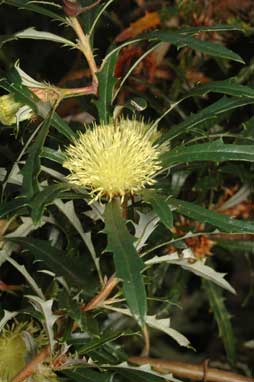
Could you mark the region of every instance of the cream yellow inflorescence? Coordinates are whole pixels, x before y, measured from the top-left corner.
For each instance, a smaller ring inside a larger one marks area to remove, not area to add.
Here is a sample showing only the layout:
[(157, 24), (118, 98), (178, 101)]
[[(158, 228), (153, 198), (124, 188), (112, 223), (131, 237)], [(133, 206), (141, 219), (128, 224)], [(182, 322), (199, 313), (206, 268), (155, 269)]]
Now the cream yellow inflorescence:
[(151, 185), (155, 183), (154, 177), (156, 173), (161, 167), (159, 157), (161, 151), (160, 146), (156, 145), (155, 141), (158, 137), (157, 131), (149, 125), (141, 121), (122, 119), (115, 124), (111, 123), (107, 125), (94, 125), (92, 129), (88, 129), (85, 133), (80, 133), (79, 137), (66, 149), (66, 159), (63, 166), (71, 172), (67, 177), (69, 182), (79, 187), (87, 188), (91, 192), (92, 201), (99, 200), (104, 197), (110, 200), (114, 197), (119, 196), (123, 202), (125, 194), (134, 194), (140, 191), (147, 185)]

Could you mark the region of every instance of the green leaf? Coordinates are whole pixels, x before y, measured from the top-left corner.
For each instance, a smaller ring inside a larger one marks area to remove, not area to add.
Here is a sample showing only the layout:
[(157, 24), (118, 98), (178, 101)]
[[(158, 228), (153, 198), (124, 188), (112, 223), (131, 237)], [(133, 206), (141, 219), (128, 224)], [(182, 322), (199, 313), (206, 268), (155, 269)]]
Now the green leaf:
[(11, 214), (16, 211), (23, 208), (28, 206), (28, 200), (25, 198), (18, 198), (13, 200), (12, 200), (2, 204), (0, 207), (0, 218), (2, 218), (9, 214)]
[(63, 374), (71, 381), (76, 382), (108, 382), (112, 381), (112, 373), (106, 372), (99, 372), (88, 367), (84, 368), (80, 367), (81, 368), (77, 368), (74, 370), (69, 370), (67, 371), (63, 370), (62, 373)]
[(228, 111), (250, 104), (254, 103), (253, 99), (239, 99), (223, 97), (214, 103), (195, 114), (191, 114), (186, 120), (174, 126), (166, 133), (159, 139), (159, 142), (163, 142), (174, 138), (194, 129), (202, 129), (206, 128), (208, 121), (210, 124), (214, 124), (224, 117)]
[(153, 40), (159, 40), (164, 42), (168, 42), (180, 48), (187, 46), (193, 49), (201, 52), (210, 56), (218, 57), (220, 58), (232, 60), (237, 62), (244, 63), (244, 60), (240, 56), (229, 49), (219, 44), (201, 40), (190, 36), (184, 35), (177, 31), (167, 30), (162, 30), (156, 31), (150, 33), (146, 35), (146, 38)]
[(154, 190), (144, 190), (142, 193), (145, 202), (149, 203), (152, 207), (156, 214), (157, 214), (161, 221), (166, 227), (166, 228), (171, 229), (173, 226), (173, 215), (171, 211), (165, 198), (164, 198)]
[(244, 145), (228, 144), (224, 144), (222, 140), (218, 140), (212, 142), (192, 145), (185, 147), (178, 146), (178, 147), (172, 150), (162, 154), (160, 158), (163, 166), (165, 168), (169, 167), (176, 164), (187, 163), (198, 161), (212, 161), (216, 162), (227, 161), (243, 161), (254, 162), (254, 154), (253, 145)]
[(228, 312), (224, 303), (224, 300), (222, 296), (222, 290), (207, 280), (203, 280), (203, 284), (206, 294), (208, 297), (210, 306), (213, 313), (219, 329), (219, 333), (223, 341), (225, 349), (227, 354), (227, 358), (231, 365), (234, 366), (236, 361), (236, 347), (235, 338), (230, 318), (231, 318)]
[(228, 240), (216, 239), (216, 245), (217, 245), (231, 252), (232, 253), (247, 253), (254, 254), (254, 244), (252, 239), (248, 240), (237, 240), (237, 236), (234, 240)]
[(118, 201), (114, 200), (106, 205), (104, 216), (105, 216), (105, 231), (108, 236), (108, 243), (107, 250), (113, 252), (115, 266), (117, 277), (123, 281), (123, 287), (125, 296), (131, 312), (141, 327), (143, 327), (147, 308), (146, 299), (146, 294), (143, 277), (141, 273), (144, 267), (143, 261), (138, 255), (133, 245), (134, 239), (129, 233), (124, 220), (121, 215), (121, 210)]
[[(17, 100), (26, 105), (30, 106), (33, 111), (44, 119), (47, 118), (47, 112), (45, 112), (45, 107), (42, 101), (41, 101), (27, 88), (21, 84), (21, 79), (18, 74), (16, 70), (12, 72), (14, 79), (10, 77), (11, 84), (5, 79), (0, 79), (0, 87), (4, 89), (10, 93), (12, 93), (17, 96)], [(75, 136), (75, 134), (68, 125), (58, 114), (54, 112), (51, 117), (51, 124), (62, 134), (67, 138), (72, 141)]]
[(181, 34), (189, 34), (193, 35), (198, 34), (201, 32), (216, 32), (237, 31), (242, 31), (244, 30), (240, 27), (236, 25), (228, 25), (222, 24), (218, 24), (216, 25), (206, 26), (188, 27), (179, 29), (178, 33), (179, 32)]
[(8, 241), (14, 242), (21, 245), (25, 249), (29, 251), (36, 259), (44, 262), (43, 267), (52, 271), (55, 275), (64, 277), (65, 281), (71, 286), (75, 286), (81, 288), (88, 289), (89, 281), (90, 283), (89, 289), (94, 287), (91, 285), (91, 281), (87, 275), (85, 257), (83, 256), (82, 258), (69, 255), (66, 255), (64, 251), (50, 245), (48, 241), (30, 238), (14, 237), (12, 238), (7, 238)]
[(178, 265), (185, 270), (189, 271), (216, 284), (234, 294), (236, 293), (233, 287), (229, 284), (225, 278), (225, 274), (217, 272), (212, 268), (210, 266), (206, 265), (204, 261), (196, 259), (193, 255), (189, 248), (181, 252), (181, 256), (176, 252), (168, 255), (160, 256), (156, 256), (149, 260), (144, 263), (147, 265), (159, 264), (164, 262), (166, 263)]
[(45, 145), (42, 149), (41, 153), (41, 157), (45, 158), (62, 165), (65, 159), (65, 154), (59, 149), (60, 150), (55, 150), (49, 147), (45, 147)]
[(53, 311), (53, 306), (54, 300), (52, 299), (46, 301), (42, 299), (39, 297), (31, 295), (27, 295), (26, 297), (27, 297), (37, 311), (38, 311), (43, 314), (44, 320), (44, 326), (47, 333), (52, 353), (56, 342), (54, 339), (54, 332), (53, 327), (56, 321), (60, 316), (54, 314)]
[(72, 48), (76, 46), (76, 44), (71, 41), (64, 38), (58, 35), (49, 32), (41, 31), (36, 30), (34, 27), (30, 27), (20, 32), (18, 32), (14, 34), (14, 38), (23, 39), (33, 39), (38, 40), (49, 41), (59, 43), (68, 46), (72, 47)]
[(65, 18), (54, 12), (53, 12), (45, 7), (35, 4), (29, 0), (0, 0), (0, 5), (5, 4), (30, 11), (41, 14), (60, 21), (63, 22), (65, 21)]
[[(146, 315), (145, 318), (145, 323), (150, 327), (158, 330), (166, 334), (172, 338), (181, 346), (185, 347), (189, 347), (190, 343), (188, 339), (183, 335), (179, 332), (171, 327), (169, 318), (162, 319), (158, 319), (156, 316)], [(131, 316), (131, 313), (129, 309), (117, 308), (118, 307), (108, 306), (106, 308), (113, 311), (129, 316)]]
[(117, 58), (119, 52), (118, 51), (113, 54), (103, 63), (101, 71), (97, 75), (99, 82), (99, 95), (98, 99), (95, 103), (98, 110), (99, 115), (100, 123), (104, 123), (107, 124), (112, 114), (112, 110), (113, 92), (116, 81), (116, 79), (114, 76), (114, 71)]
[(18, 313), (19, 312), (12, 312), (5, 310), (3, 312), (3, 317), (1, 317), (0, 322), (0, 333), (8, 321), (14, 318)]
[(67, 341), (73, 345), (79, 345), (79, 341), (81, 346), (78, 346), (78, 353), (81, 354), (86, 354), (91, 352), (101, 347), (106, 344), (116, 340), (117, 339), (121, 337), (126, 335), (127, 334), (122, 331), (122, 330), (120, 331), (116, 331), (109, 333), (103, 335), (94, 339), (87, 341), (87, 344), (83, 337), (80, 342), (78, 338), (73, 340)]
[[(130, 382), (165, 382), (165, 380), (168, 382), (172, 381), (177, 382), (177, 380), (173, 378), (172, 374), (162, 375), (159, 374), (159, 372), (155, 372), (149, 364), (144, 365), (140, 366), (131, 366), (125, 362), (121, 364), (113, 367), (111, 368)], [(180, 382), (179, 379), (178, 382)]]
[(23, 176), (23, 192), (28, 198), (32, 198), (35, 194), (39, 192), (39, 185), (38, 180), (39, 174), (41, 170), (41, 162), (40, 158), (42, 149), (48, 135), (50, 126), (51, 118), (49, 117), (44, 121), (36, 138), (34, 143), (29, 147), (28, 152), (29, 154), (25, 164), (21, 172)]
[(61, 193), (66, 190), (70, 189), (70, 185), (66, 183), (57, 183), (59, 184), (54, 184), (46, 187), (41, 191), (35, 194), (31, 201), (29, 205), (31, 209), (31, 216), (35, 225), (39, 223), (41, 219), (46, 206), (52, 204), (54, 200), (60, 197)]
[(254, 89), (248, 86), (239, 84), (231, 80), (226, 80), (224, 81), (216, 81), (201, 85), (196, 87), (192, 90), (190, 92), (187, 96), (195, 96), (204, 95), (210, 93), (210, 92), (215, 93), (220, 93), (229, 95), (237, 97), (247, 97), (254, 98)]
[(171, 207), (176, 209), (177, 212), (194, 220), (196, 220), (202, 223), (207, 223), (217, 227), (222, 231), (233, 233), (254, 233), (254, 226), (251, 222), (234, 219), (218, 213), (207, 209), (197, 205), (197, 204), (184, 201), (173, 198), (169, 198), (168, 202)]

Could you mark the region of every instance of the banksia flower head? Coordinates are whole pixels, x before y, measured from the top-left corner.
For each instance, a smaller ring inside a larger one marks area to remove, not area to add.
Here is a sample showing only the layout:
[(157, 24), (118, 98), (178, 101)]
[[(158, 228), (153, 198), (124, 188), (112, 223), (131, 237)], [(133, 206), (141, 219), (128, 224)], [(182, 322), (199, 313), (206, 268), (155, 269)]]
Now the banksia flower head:
[(0, 382), (9, 382), (18, 372), (24, 368), (29, 358), (34, 351), (38, 349), (36, 348), (44, 345), (47, 339), (44, 333), (39, 331), (39, 329), (32, 321), (30, 322), (16, 323), (16, 322), (11, 325), (7, 325), (0, 333)]
[(71, 172), (67, 177), (68, 181), (79, 187), (83, 187), (89, 189), (93, 200), (100, 200), (103, 196), (110, 200), (114, 197), (119, 196), (123, 202), (125, 195), (137, 193), (147, 185), (151, 185), (155, 183), (154, 177), (156, 173), (161, 167), (159, 157), (161, 151), (160, 146), (154, 144), (158, 137), (158, 133), (155, 129), (141, 121), (122, 119), (119, 122), (106, 125), (95, 125), (84, 133), (80, 133), (79, 137), (66, 149), (66, 159), (63, 166)]

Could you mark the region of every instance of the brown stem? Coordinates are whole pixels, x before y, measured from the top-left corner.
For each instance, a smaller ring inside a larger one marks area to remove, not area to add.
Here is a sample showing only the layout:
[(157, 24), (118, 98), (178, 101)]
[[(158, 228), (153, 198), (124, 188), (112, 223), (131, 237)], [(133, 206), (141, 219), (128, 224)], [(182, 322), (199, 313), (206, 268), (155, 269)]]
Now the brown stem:
[(79, 14), (83, 13), (93, 8), (98, 5), (101, 1), (102, 0), (98, 0), (96, 1), (90, 5), (88, 6), (86, 6), (80, 9), (78, 13)]
[(150, 351), (150, 338), (148, 329), (146, 325), (144, 327), (143, 333), (144, 343), (144, 347), (142, 352), (142, 356), (145, 357), (147, 357), (149, 355)]
[(101, 305), (104, 301), (107, 298), (118, 283), (119, 280), (114, 275), (109, 278), (109, 279), (102, 290), (87, 304), (81, 306), (81, 311), (89, 311), (94, 309)]
[(213, 368), (209, 368), (208, 365), (200, 364), (202, 365), (195, 365), (187, 363), (156, 359), (145, 357), (129, 357), (128, 362), (139, 365), (149, 364), (155, 369), (162, 374), (173, 373), (175, 377), (186, 378), (190, 380), (212, 382), (254, 382), (254, 378), (250, 377), (241, 376), (241, 375)]
[(90, 36), (85, 34), (80, 24), (78, 19), (75, 17), (70, 17), (69, 20), (70, 20), (70, 24), (73, 29), (77, 35), (79, 40), (79, 47), (82, 52), (84, 55), (88, 63), (94, 83), (98, 84), (98, 80), (96, 76), (97, 70), (98, 72), (97, 66), (95, 61), (90, 43)]
[(17, 374), (11, 381), (12, 382), (21, 382), (32, 375), (36, 370), (36, 369), (40, 363), (42, 363), (50, 354), (50, 346), (46, 346), (42, 351)]

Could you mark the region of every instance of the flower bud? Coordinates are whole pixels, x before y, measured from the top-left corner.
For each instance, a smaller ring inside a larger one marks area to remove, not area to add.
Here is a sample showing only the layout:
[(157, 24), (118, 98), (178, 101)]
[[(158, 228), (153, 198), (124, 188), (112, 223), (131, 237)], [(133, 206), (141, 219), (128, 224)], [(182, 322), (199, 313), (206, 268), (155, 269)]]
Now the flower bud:
[(16, 123), (18, 117), (19, 121), (30, 119), (32, 115), (32, 110), (26, 106), (25, 110), (23, 105), (19, 102), (15, 100), (15, 98), (13, 94), (7, 94), (9, 95), (4, 95), (0, 97), (0, 122), (4, 125), (8, 125), (6, 126), (12, 125)]

